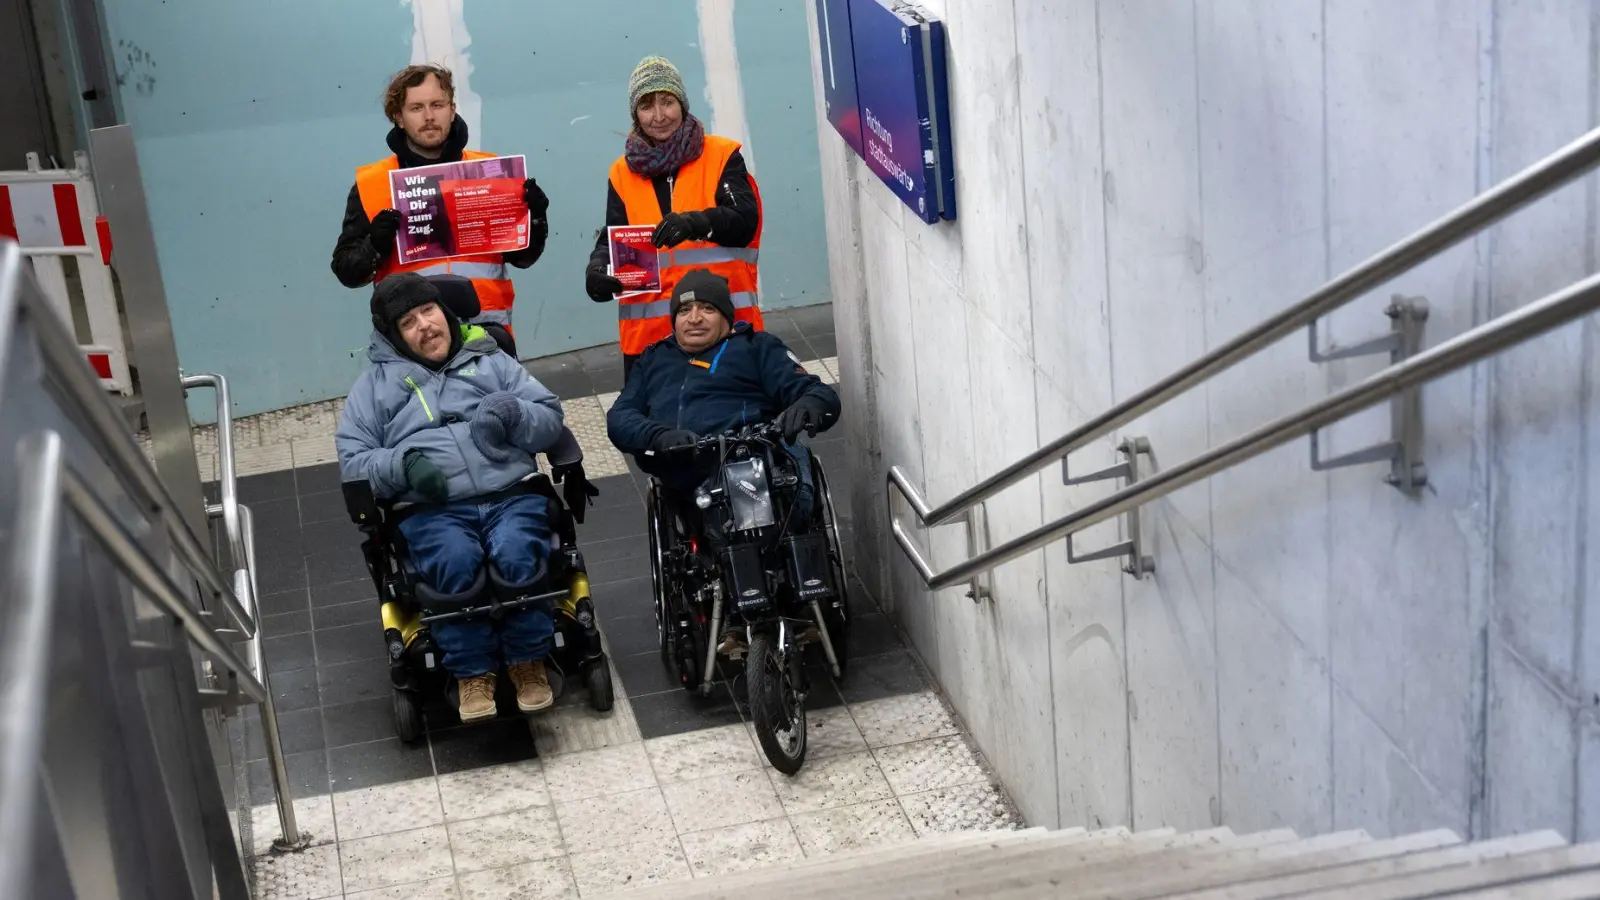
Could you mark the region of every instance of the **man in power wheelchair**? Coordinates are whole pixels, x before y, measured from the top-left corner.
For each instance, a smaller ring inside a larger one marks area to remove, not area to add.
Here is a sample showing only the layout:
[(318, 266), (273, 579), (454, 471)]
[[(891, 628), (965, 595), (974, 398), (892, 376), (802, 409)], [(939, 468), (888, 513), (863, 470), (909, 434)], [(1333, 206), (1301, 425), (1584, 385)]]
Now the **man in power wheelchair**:
[[(370, 360), (347, 399), (336, 436), (345, 496), (352, 518), (367, 534), (363, 548), (378, 591), (394, 686), (397, 732), (408, 741), (421, 732), (420, 709), (429, 690), (453, 687), (460, 720), (482, 721), (498, 714), (498, 674), (503, 663), (518, 710), (527, 713), (550, 707), (556, 693), (548, 663), (565, 672), (583, 671), (593, 707), (609, 709), (612, 691), (572, 523), (596, 491), (583, 476), (580, 449), (564, 423), (560, 403), (482, 329), (461, 322), (477, 306), (469, 281), (404, 274), (387, 277), (373, 291)], [(548, 456), (563, 496), (538, 469), (536, 453)]]
[[(805, 369), (778, 337), (735, 320), (727, 281), (707, 270), (693, 270), (678, 283), (670, 302), (674, 335), (648, 348), (635, 364), (608, 416), (609, 439), (652, 477), (648, 509), (657, 620), (664, 660), (686, 689), (709, 691), (718, 658), (744, 662), (757, 734), (775, 767), (792, 774), (804, 759), (804, 683), (800, 662), (805, 645), (820, 644), (836, 676), (843, 674), (843, 640), (849, 617), (840, 550), (821, 463), (797, 438), (803, 432), (813, 436), (836, 422), (841, 411), (837, 392)], [(776, 659), (775, 670), (796, 666), (795, 675), (763, 679), (761, 664)]]

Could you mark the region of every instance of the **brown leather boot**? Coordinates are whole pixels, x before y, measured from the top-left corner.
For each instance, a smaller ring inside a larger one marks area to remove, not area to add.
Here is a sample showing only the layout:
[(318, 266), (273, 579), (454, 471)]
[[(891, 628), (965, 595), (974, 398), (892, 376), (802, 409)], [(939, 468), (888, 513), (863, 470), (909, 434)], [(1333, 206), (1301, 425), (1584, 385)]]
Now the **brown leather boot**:
[(508, 674), (516, 689), (519, 709), (524, 712), (534, 712), (550, 707), (553, 702), (553, 693), (543, 661), (508, 665)]
[(464, 723), (480, 721), (494, 717), (498, 711), (495, 700), (496, 676), (493, 672), (458, 680), (459, 703), (458, 708), (460, 720)]

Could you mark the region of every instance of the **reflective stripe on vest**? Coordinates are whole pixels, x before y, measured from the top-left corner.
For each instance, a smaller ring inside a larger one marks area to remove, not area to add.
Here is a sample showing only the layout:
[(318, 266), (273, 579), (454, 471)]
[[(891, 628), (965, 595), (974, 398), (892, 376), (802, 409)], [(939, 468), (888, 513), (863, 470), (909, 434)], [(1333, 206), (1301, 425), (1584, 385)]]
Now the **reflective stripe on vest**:
[(755, 265), (759, 260), (759, 248), (733, 248), (716, 247), (666, 251), (667, 258), (666, 265), (675, 266), (690, 266), (709, 265), (727, 262), (743, 262)]
[(512, 324), (510, 311), (506, 310), (490, 310), (486, 309), (480, 311), (479, 315), (470, 319), (469, 324), (491, 323), (505, 326), (509, 328)]
[(504, 263), (464, 262), (454, 262), (446, 260), (431, 263), (417, 267), (412, 267), (408, 270), (424, 276), (451, 274), (475, 280), (481, 279), (502, 281), (507, 279), (506, 267)]
[[(619, 321), (639, 319), (644, 319), (670, 315), (670, 299), (630, 303), (625, 301), (618, 304)], [(757, 295), (753, 292), (735, 292), (730, 295), (734, 309), (751, 308), (756, 306)]]

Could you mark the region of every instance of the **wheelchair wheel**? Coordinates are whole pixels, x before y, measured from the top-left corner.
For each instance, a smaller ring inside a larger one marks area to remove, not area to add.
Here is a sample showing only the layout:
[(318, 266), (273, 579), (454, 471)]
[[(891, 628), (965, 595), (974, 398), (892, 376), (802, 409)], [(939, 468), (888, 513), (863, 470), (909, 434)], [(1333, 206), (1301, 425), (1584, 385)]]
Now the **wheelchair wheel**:
[(658, 646), (664, 660), (668, 655), (670, 645), (666, 602), (665, 597), (668, 586), (665, 568), (664, 520), (661, 514), (657, 485), (652, 481), (647, 496), (647, 516), (654, 612), (658, 631)]
[(823, 618), (838, 661), (841, 681), (847, 673), (850, 656), (849, 638), (852, 615), (847, 577), (843, 563), (842, 545), (839, 538), (833, 502), (826, 475), (820, 459), (813, 453), (812, 459), (818, 497), (822, 500), (821, 510), (828, 544), (828, 554), (837, 593), (837, 606), (823, 610)]
[(585, 672), (585, 680), (590, 705), (595, 711), (604, 712), (611, 710), (614, 703), (613, 684), (609, 667), (604, 657), (589, 664)]
[(411, 691), (392, 689), (393, 709), (396, 733), (403, 743), (414, 743), (423, 733), (424, 727), (421, 709), (416, 696)]

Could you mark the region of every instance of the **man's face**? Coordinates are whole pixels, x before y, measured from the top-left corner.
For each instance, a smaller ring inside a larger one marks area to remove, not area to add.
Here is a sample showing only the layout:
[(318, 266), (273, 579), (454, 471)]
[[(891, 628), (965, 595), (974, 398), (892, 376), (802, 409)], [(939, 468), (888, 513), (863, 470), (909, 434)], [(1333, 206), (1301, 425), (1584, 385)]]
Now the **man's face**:
[(429, 74), (421, 83), (407, 90), (397, 124), (402, 128), (413, 147), (424, 152), (438, 151), (442, 148), (448, 136), (455, 114), (455, 106), (452, 99), (442, 88), (436, 76)]
[(412, 352), (431, 363), (443, 363), (449, 352), (451, 344), (447, 321), (443, 312), (437, 303), (429, 302), (406, 313), (399, 321), (398, 328), (401, 337)]
[(641, 129), (647, 137), (658, 142), (665, 141), (676, 133), (683, 120), (683, 110), (678, 98), (670, 92), (656, 92), (642, 97), (636, 110), (636, 115)]
[(699, 301), (689, 301), (683, 305), (675, 319), (675, 335), (679, 345), (683, 350), (691, 354), (700, 352), (722, 340), (731, 332), (731, 324), (712, 305)]

